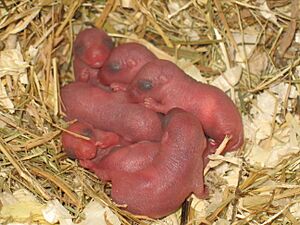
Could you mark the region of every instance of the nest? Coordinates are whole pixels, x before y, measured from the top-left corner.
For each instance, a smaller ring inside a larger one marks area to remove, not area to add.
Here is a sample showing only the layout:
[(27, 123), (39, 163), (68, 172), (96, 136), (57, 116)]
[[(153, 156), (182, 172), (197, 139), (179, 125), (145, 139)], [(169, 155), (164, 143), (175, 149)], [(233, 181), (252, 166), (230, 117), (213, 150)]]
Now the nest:
[[(78, 0), (50, 1), (46, 0), (28, 1), (18, 1), (0, 0), (0, 157), (0, 174), (1, 200), (0, 223), (7, 224), (14, 222), (29, 224), (67, 224), (64, 218), (51, 221), (43, 209), (50, 204), (59, 206), (58, 212), (67, 214), (69, 223), (96, 224), (88, 221), (87, 207), (92, 201), (103, 207), (102, 218), (105, 224), (258, 224), (299, 224), (300, 214), (300, 151), (299, 95), (300, 57), (299, 4), (298, 0), (250, 0), (210, 1), (206, 0), (190, 1), (133, 0), (83, 1)], [(210, 191), (210, 197), (204, 200), (191, 196), (179, 211), (161, 220), (153, 220), (132, 215), (113, 203), (109, 197), (109, 185), (102, 182), (94, 175), (66, 157), (61, 146), (60, 134), (67, 126), (60, 107), (60, 87), (74, 80), (72, 64), (72, 48), (74, 37), (80, 30), (92, 26), (101, 27), (109, 33), (117, 44), (132, 41), (145, 45), (160, 58), (171, 60), (197, 80), (218, 86), (230, 96), (242, 113), (246, 136), (245, 145), (237, 152), (224, 155), (212, 155), (210, 166), (206, 170), (206, 183)]]

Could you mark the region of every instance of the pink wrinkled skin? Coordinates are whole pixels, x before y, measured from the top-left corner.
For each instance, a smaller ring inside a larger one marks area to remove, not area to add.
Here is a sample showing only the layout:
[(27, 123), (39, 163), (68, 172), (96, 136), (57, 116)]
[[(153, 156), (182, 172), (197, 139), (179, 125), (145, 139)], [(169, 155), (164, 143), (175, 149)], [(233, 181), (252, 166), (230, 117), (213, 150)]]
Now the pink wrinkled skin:
[(238, 110), (232, 101), (226, 94), (216, 87), (198, 82), (188, 76), (179, 68), (174, 64), (165, 60), (153, 60), (144, 66), (138, 73), (128, 88), (129, 93), (135, 102), (143, 103), (146, 107), (155, 111), (165, 113), (174, 107), (178, 107), (190, 112), (197, 116), (201, 122), (206, 135), (214, 140), (217, 146), (221, 143), (226, 135), (231, 137), (224, 151), (233, 151), (240, 147), (243, 143), (243, 128), (241, 116)]
[(136, 142), (144, 140), (159, 141), (162, 134), (160, 118), (158, 114), (140, 105), (129, 103), (126, 92), (113, 92), (85, 83), (79, 82), (75, 82), (65, 86), (61, 90), (61, 96), (64, 109), (68, 119), (79, 119), (77, 121), (92, 124), (95, 128), (106, 131), (110, 131), (116, 133), (129, 142)]
[(80, 60), (87, 65), (93, 68), (100, 68), (108, 57), (110, 53), (113, 48), (113, 43), (111, 39), (103, 30), (95, 28), (89, 28), (80, 32), (77, 36), (74, 43), (73, 53), (75, 58)]
[(128, 84), (134, 77), (141, 67), (152, 60), (156, 59), (156, 56), (144, 46), (140, 44), (136, 43), (125, 43), (120, 45), (113, 49), (110, 55), (103, 65), (103, 66), (100, 70), (98, 78), (99, 78), (100, 82), (106, 85), (111, 85), (115, 90), (119, 88), (118, 84), (122, 89), (122, 85)]
[(158, 152), (160, 144), (159, 142), (142, 141), (137, 143), (132, 144), (125, 147), (117, 147), (110, 151), (110, 153), (103, 158), (103, 155), (97, 155), (97, 157), (92, 160), (81, 160), (80, 162), (81, 166), (85, 167), (93, 172), (102, 180), (108, 181), (112, 179), (110, 175), (112, 171), (135, 172), (139, 170), (144, 168), (152, 163), (153, 159)]
[(203, 152), (206, 147), (206, 140), (199, 120), (193, 115), (180, 109), (173, 109), (168, 114), (163, 125), (164, 131), (158, 152), (150, 165), (136, 172), (129, 172), (117, 170), (109, 171), (109, 177), (112, 181), (112, 198), (116, 203), (128, 205), (126, 210), (139, 215), (146, 215), (153, 218), (159, 218), (167, 215), (177, 210), (183, 202), (191, 193), (195, 193), (199, 197), (204, 197), (206, 194), (203, 182), (203, 165), (202, 156)]
[(107, 148), (111, 146), (117, 145), (120, 143), (120, 139), (118, 135), (114, 133), (95, 129), (90, 125), (86, 123), (82, 123), (76, 122), (68, 127), (68, 131), (78, 134), (85, 137), (89, 137), (89, 141), (84, 139), (73, 135), (71, 133), (65, 132), (62, 133), (62, 144), (66, 153), (70, 158), (75, 159), (88, 160), (96, 157), (97, 151), (99, 149)]

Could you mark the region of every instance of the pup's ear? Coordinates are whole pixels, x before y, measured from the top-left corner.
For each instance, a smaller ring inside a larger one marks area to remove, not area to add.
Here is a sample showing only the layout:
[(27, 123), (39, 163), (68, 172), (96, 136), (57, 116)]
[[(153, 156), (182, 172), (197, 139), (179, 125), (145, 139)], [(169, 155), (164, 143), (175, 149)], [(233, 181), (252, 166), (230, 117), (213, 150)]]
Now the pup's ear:
[(163, 84), (168, 82), (168, 79), (166, 75), (160, 75), (158, 79), (159, 82)]
[(132, 68), (133, 67), (135, 67), (137, 63), (135, 60), (129, 59), (127, 61), (127, 65)]

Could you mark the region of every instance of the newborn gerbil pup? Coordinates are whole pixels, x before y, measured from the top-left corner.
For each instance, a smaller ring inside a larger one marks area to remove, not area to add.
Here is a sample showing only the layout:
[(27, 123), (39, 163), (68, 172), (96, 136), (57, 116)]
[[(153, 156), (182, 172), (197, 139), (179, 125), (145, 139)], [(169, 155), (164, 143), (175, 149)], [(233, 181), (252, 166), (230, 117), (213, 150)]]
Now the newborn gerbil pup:
[[(114, 133), (106, 131), (95, 129), (89, 124), (85, 123), (76, 122), (68, 127), (68, 131), (73, 132), (71, 133), (65, 132), (62, 133), (62, 143), (64, 150), (69, 157), (73, 159), (89, 160), (95, 157), (98, 149), (108, 148), (109, 147), (118, 144), (120, 139), (118, 135)], [(89, 140), (84, 139), (80, 137), (74, 136), (72, 133), (80, 134), (79, 135), (89, 138)]]
[(129, 103), (126, 92), (113, 92), (85, 83), (79, 82), (75, 82), (62, 87), (61, 92), (62, 104), (68, 119), (78, 119), (79, 122), (83, 122), (91, 124), (96, 128), (101, 130), (110, 131), (116, 133), (129, 142), (136, 142), (144, 140), (159, 141), (162, 133), (160, 119), (158, 114), (140, 105)]
[(100, 69), (98, 77), (101, 83), (106, 85), (110, 85), (114, 89), (122, 89), (122, 85), (126, 86), (134, 77), (141, 67), (152, 60), (156, 59), (156, 56), (149, 50), (144, 46), (140, 44), (136, 43), (124, 43), (114, 48), (108, 58), (104, 63), (102, 68)]
[(75, 58), (80, 60), (84, 63), (93, 68), (100, 68), (108, 57), (110, 53), (113, 48), (113, 44), (112, 40), (103, 30), (96, 28), (89, 28), (80, 32), (77, 36), (74, 43), (73, 52)]
[(135, 172), (144, 168), (152, 163), (153, 159), (158, 152), (160, 144), (159, 142), (142, 141), (123, 147), (116, 147), (111, 150), (109, 154), (104, 157), (101, 155), (97, 156), (92, 160), (81, 160), (80, 162), (81, 166), (85, 167), (93, 172), (102, 180), (108, 181), (112, 179), (110, 175), (112, 171)]
[(199, 197), (203, 197), (206, 195), (203, 181), (203, 165), (202, 156), (203, 152), (206, 147), (206, 140), (199, 120), (192, 114), (179, 109), (173, 109), (168, 114), (165, 122), (163, 123), (164, 131), (158, 152), (149, 166), (135, 172), (111, 171), (109, 175), (112, 181), (112, 198), (116, 203), (127, 205), (127, 210), (135, 214), (148, 216), (154, 218), (159, 218), (167, 215), (177, 210), (183, 202), (191, 193), (195, 193)]
[(185, 74), (182, 70), (170, 61), (156, 59), (146, 64), (138, 73), (128, 88), (128, 91), (134, 101), (144, 104), (146, 107), (155, 111), (165, 113), (174, 107), (178, 107), (191, 112), (199, 118), (203, 127), (206, 136), (214, 140), (217, 146), (221, 143), (226, 135), (231, 137), (224, 151), (231, 151), (240, 147), (243, 143), (243, 128), (241, 116), (237, 108), (228, 96), (222, 91), (216, 87), (198, 82)]

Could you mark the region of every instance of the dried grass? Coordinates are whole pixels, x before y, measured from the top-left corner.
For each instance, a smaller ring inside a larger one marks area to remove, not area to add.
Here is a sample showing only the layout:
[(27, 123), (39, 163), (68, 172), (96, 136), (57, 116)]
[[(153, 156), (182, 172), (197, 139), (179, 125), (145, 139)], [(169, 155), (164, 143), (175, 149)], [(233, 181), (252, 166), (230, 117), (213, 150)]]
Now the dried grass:
[[(299, 143), (299, 97), (293, 98), (288, 97), (294, 88), (299, 91), (300, 62), (299, 53), (300, 40), (299, 21), (299, 0), (259, 1), (229, 0), (168, 1), (152, 0), (140, 1), (132, 0), (84, 1), (77, 0), (51, 1), (46, 0), (28, 1), (16, 1), (0, 0), (0, 45), (1, 49), (0, 62), (0, 156), (0, 186), (2, 191), (13, 192), (21, 188), (26, 188), (37, 196), (41, 202), (56, 198), (74, 215), (74, 221), (80, 221), (82, 208), (93, 198), (110, 207), (124, 224), (141, 224), (151, 222), (130, 214), (114, 205), (106, 194), (107, 186), (90, 173), (78, 166), (76, 162), (66, 158), (62, 150), (59, 133), (67, 127), (60, 108), (59, 87), (73, 80), (72, 67), (72, 41), (79, 30), (92, 25), (103, 27), (114, 39), (116, 43), (135, 41), (145, 45), (161, 58), (172, 60), (188, 70), (195, 66), (202, 78), (209, 82), (221, 77), (230, 82), (235, 75), (224, 76), (225, 72), (238, 64), (243, 66), (240, 80), (227, 90), (240, 109), (247, 121), (256, 122), (251, 110), (258, 105), (258, 96), (276, 84), (285, 83), (288, 87), (284, 100), (276, 100), (282, 107), (273, 114), (271, 134), (259, 142), (248, 138), (243, 149), (237, 153), (237, 157), (219, 158), (215, 162), (234, 166), (238, 170), (237, 185), (231, 186), (214, 170), (208, 171), (207, 182), (213, 197), (207, 201), (211, 207), (201, 216), (193, 204), (187, 219), (187, 224), (243, 224), (299, 224), (295, 214), (291, 207), (300, 203), (300, 156), (299, 151), (278, 161), (276, 166), (254, 164), (249, 163), (249, 151), (255, 146), (269, 150), (272, 141), (276, 140), (283, 145), (288, 142)], [(179, 212), (167, 218), (170, 223), (176, 224), (180, 219)], [(292, 127), (288, 134), (283, 132), (286, 127)], [(272, 94), (277, 99), (279, 94)], [(250, 132), (246, 126), (245, 133)], [(225, 173), (230, 173), (231, 167)]]

